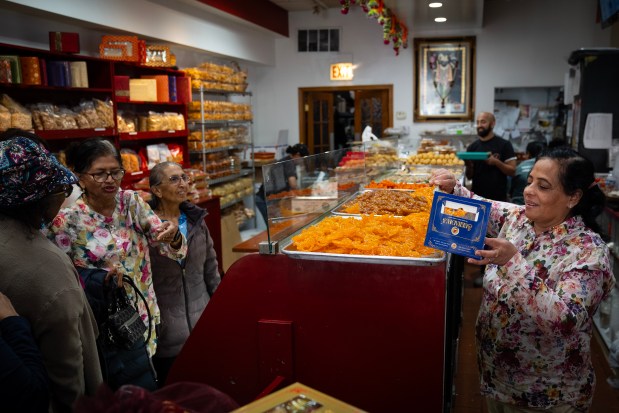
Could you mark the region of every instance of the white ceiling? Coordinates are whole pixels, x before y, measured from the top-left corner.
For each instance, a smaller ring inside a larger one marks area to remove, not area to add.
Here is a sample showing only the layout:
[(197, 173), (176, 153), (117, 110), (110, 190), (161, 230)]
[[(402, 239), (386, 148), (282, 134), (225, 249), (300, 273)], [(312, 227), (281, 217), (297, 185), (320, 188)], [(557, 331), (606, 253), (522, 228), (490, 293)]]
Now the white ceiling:
[[(456, 30), (481, 28), (483, 23), (483, 12), (484, 0), (385, 0), (385, 3), (400, 19), (404, 19), (410, 31), (416, 32), (427, 31)], [(272, 2), (289, 11), (312, 11), (319, 12), (325, 8), (341, 8), (340, 0), (269, 0)], [(432, 9), (427, 6), (432, 1), (442, 1), (443, 7)], [(447, 21), (443, 23), (434, 22), (434, 17), (446, 17)], [(489, 1), (502, 1), (500, 0), (485, 0)]]

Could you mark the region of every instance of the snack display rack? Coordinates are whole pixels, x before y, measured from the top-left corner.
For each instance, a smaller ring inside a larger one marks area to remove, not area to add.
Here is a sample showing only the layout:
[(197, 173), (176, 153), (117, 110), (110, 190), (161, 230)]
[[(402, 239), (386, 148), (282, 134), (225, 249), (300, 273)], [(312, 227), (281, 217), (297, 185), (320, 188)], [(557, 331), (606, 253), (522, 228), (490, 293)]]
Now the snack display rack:
[[(313, 184), (300, 188), (298, 193), (285, 194), (267, 201), (269, 235), (260, 252), (244, 256), (229, 268), (219, 288), (183, 349), (171, 371), (168, 382), (195, 381), (208, 383), (229, 394), (241, 404), (249, 403), (264, 390), (299, 382), (367, 411), (403, 411), (402, 406), (412, 405), (410, 409), (427, 412), (450, 412), (461, 311), (462, 259), (449, 254), (412, 258), (381, 256), (359, 256), (323, 253), (301, 254), (294, 250), (292, 238), (301, 231), (331, 216), (333, 210), (363, 189), (364, 180), (355, 185), (338, 181), (337, 164), (345, 153), (328, 153), (303, 158), (296, 162), (306, 177), (315, 177)], [(276, 163), (263, 167), (265, 181), (283, 166)]]
[(197, 101), (190, 105), (189, 126), (191, 133), (189, 144), (189, 154), (192, 167), (199, 168), (209, 175), (209, 186), (214, 194), (221, 197), (221, 208), (224, 209), (242, 202), (245, 197), (252, 197), (252, 207), (254, 192), (253, 188), (254, 174), (253, 169), (243, 169), (241, 163), (242, 153), (248, 151), (253, 159), (253, 143), (251, 113), (241, 115), (233, 110), (237, 107), (232, 105), (232, 112), (223, 112), (215, 118), (208, 115), (211, 106), (222, 105), (227, 110), (227, 104), (234, 100), (246, 100), (239, 107), (251, 107), (251, 92), (216, 90), (206, 89), (201, 84), (198, 89), (194, 89), (193, 93), (197, 96)]

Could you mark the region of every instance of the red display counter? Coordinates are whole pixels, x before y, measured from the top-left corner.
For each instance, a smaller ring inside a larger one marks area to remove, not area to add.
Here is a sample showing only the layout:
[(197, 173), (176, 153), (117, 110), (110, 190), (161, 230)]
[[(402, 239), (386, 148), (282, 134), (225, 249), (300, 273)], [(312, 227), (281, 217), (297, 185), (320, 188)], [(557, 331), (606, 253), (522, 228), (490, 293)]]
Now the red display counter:
[(279, 387), (295, 382), (299, 382), (370, 412), (392, 412), (415, 411), (427, 413), (449, 411), (456, 342), (460, 313), (460, 275), (458, 261), (452, 260), (451, 270), (447, 259), (433, 265), (402, 265), (294, 259), (282, 254), (270, 255), (251, 254), (242, 258), (230, 267), (172, 369), (168, 382), (183, 381), (204, 382), (230, 395), (241, 405), (251, 402), (279, 377), (284, 377)]

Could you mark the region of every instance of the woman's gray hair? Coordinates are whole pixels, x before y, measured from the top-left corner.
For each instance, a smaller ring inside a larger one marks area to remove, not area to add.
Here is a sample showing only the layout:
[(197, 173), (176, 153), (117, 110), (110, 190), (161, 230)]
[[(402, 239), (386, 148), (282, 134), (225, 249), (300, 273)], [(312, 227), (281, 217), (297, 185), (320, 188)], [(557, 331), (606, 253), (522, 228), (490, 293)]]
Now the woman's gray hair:
[(164, 171), (167, 167), (172, 166), (179, 166), (182, 170), (182, 166), (175, 162), (167, 161), (156, 164), (150, 171), (149, 181), (150, 191), (152, 195), (152, 199), (149, 203), (152, 209), (157, 209), (160, 203), (160, 198), (156, 196), (152, 190), (153, 187), (161, 184), (166, 177)]

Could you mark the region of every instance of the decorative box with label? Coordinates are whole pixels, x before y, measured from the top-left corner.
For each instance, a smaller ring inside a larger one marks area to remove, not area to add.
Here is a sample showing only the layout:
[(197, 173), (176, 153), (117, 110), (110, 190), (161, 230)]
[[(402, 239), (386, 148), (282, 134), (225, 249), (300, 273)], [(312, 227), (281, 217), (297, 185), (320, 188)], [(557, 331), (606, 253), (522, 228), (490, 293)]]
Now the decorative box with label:
[(80, 51), (79, 34), (71, 32), (49, 32), (50, 51), (54, 52), (75, 53), (79, 53)]

